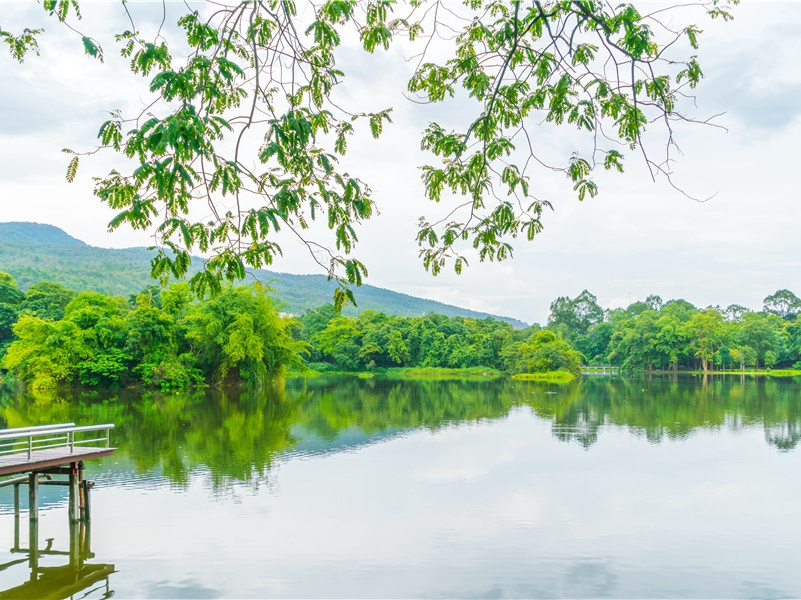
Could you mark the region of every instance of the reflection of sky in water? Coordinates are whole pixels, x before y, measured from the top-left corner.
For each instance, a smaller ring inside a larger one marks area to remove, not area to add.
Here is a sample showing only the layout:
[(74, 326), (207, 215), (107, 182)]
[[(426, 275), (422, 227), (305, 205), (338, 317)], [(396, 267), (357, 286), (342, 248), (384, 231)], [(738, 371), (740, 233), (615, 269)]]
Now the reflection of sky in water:
[[(499, 416), (418, 429), (379, 428), (367, 433), (350, 424), (324, 440), (303, 425), (292, 426), (293, 447), (276, 455), (265, 474), (244, 482), (214, 480), (214, 465), (193, 464), (185, 483), (173, 483), (157, 468), (141, 472), (128, 452), (87, 466), (88, 476), (99, 484), (93, 494), (92, 548), (98, 561), (117, 566), (110, 582), (118, 597), (431, 597), (768, 597), (801, 596), (795, 553), (801, 533), (801, 452), (772, 445), (768, 437), (793, 438), (796, 420), (766, 426), (757, 418), (729, 415), (717, 423), (660, 434), (634, 423), (612, 424), (604, 411), (580, 413), (576, 419), (547, 415), (540, 406), (514, 406)], [(54, 538), (57, 546), (66, 540), (66, 490), (50, 488), (42, 513), (40, 539)], [(13, 531), (10, 488), (0, 490), (0, 534), (7, 540)], [(27, 578), (26, 565), (0, 571), (0, 590)]]
[[(257, 486), (252, 483), (234, 484), (224, 493), (214, 493), (205, 470), (196, 469), (187, 485), (109, 485), (104, 467), (96, 464), (89, 472), (99, 485), (93, 499), (93, 548), (99, 560), (116, 564), (111, 586), (121, 597), (410, 596), (723, 597), (801, 595), (795, 553), (801, 528), (800, 452), (780, 453), (765, 443), (762, 427), (697, 431), (691, 438), (654, 445), (618, 427), (607, 426), (591, 450), (554, 439), (549, 423), (534, 417), (528, 408), (516, 408), (504, 419), (414, 432), (337, 453), (285, 455)], [(41, 530), (67, 529), (65, 510), (46, 510)], [(3, 532), (11, 531), (13, 519), (7, 514), (0, 519)]]

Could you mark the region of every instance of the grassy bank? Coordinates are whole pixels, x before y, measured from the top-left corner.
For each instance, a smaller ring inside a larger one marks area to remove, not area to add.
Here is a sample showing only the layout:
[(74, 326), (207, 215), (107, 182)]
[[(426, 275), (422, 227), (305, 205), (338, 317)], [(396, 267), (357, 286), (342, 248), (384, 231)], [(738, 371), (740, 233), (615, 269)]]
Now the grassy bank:
[(777, 377), (792, 377), (801, 376), (801, 370), (795, 369), (774, 369), (772, 370), (759, 370), (743, 371), (739, 370), (729, 371), (717, 371), (709, 374), (741, 375)]
[(388, 377), (426, 379), (477, 379), (496, 378), (505, 376), (505, 373), (492, 369), (480, 367), (473, 368), (456, 368), (452, 369), (448, 368), (391, 368), (386, 370), (383, 374)]
[(475, 368), (402, 368), (378, 368), (374, 372), (322, 371), (311, 370), (303, 371), (292, 371), (287, 373), (285, 377), (313, 377), (333, 375), (338, 376), (344, 375), (365, 378), (376, 377), (422, 379), (484, 379), (504, 377), (506, 373), (492, 369), (479, 367)]
[(551, 372), (533, 373), (525, 373), (513, 375), (512, 378), (516, 380), (529, 381), (538, 381), (558, 383), (565, 383), (575, 379), (575, 375), (566, 371), (549, 371)]

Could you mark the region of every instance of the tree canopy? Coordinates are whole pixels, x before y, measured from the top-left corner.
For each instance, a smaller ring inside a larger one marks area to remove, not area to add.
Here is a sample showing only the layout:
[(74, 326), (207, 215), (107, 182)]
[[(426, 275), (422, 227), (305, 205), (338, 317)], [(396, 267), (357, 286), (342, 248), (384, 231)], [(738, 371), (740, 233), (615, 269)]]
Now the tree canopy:
[[(398, 42), (415, 60), (406, 92), (419, 102), (466, 102), (470, 117), (458, 127), (431, 121), (422, 134), (421, 145), (431, 159), (420, 168), (427, 198), (453, 208), (442, 221), (421, 216), (417, 240), (424, 266), (435, 274), (450, 263), (458, 273), (468, 261), (464, 250), (472, 248), (482, 261), (509, 259), (514, 237), (533, 239), (542, 229), (541, 215), (552, 203), (536, 185), (540, 172), (561, 171), (579, 199), (595, 196), (598, 191), (595, 170), (623, 171), (624, 155), (637, 150), (654, 176), (670, 177), (674, 122), (688, 119), (681, 101), (703, 76), (696, 54), (701, 29), (690, 21), (702, 13), (729, 19), (728, 1), (694, 1), (642, 12), (633, 4), (615, 5), (597, 0), (550, 1), (466, 0), (459, 5), (441, 0), (276, 0), (216, 2), (178, 12), (174, 23), (166, 23), (167, 3), (163, 5), (164, 19), (141, 16), (150, 6), (120, 3), (120, 24), (113, 40), (102, 40), (81, 29), (81, 9), (91, 10), (91, 4), (73, 0), (43, 0), (44, 11), (77, 34), (77, 45), (88, 55), (103, 61), (113, 45), (143, 82), (143, 108), (138, 115), (116, 111), (99, 127), (99, 148), (72, 150), (66, 179), (74, 180), (81, 155), (100, 150), (121, 153), (120, 167), (96, 179), (95, 195), (117, 212), (109, 226), (154, 230), (158, 252), (151, 266), (155, 277), (185, 276), (192, 251), (208, 254), (204, 269), (191, 277), (193, 291), (219, 290), (223, 280), (242, 279), (246, 268), (270, 265), (283, 252), (274, 235), (279, 229), (294, 232), (324, 269), (341, 284), (334, 298), (337, 306), (354, 299), (348, 284), (360, 284), (368, 269), (354, 254), (357, 223), (376, 214), (376, 202), (366, 181), (341, 167), (351, 134), (362, 125), (378, 138), (391, 119), (391, 106), (362, 112), (338, 103), (333, 94), (349, 73), (338, 57), (341, 48), (359, 43), (370, 54)], [(565, 158), (540, 145), (530, 126), (543, 122), (579, 131), (574, 151)], [(0, 38), (19, 62), (38, 52), (42, 28), (11, 32), (0, 27)], [(319, 218), (333, 235), (323, 238), (309, 228)]]

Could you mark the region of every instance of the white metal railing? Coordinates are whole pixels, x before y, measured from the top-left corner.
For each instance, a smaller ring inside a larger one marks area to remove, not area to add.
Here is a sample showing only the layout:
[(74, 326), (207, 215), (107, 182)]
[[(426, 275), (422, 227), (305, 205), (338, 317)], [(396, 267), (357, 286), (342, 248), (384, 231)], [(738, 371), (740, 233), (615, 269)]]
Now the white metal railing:
[[(114, 428), (114, 424), (108, 424), (76, 427), (74, 423), (64, 423), (60, 424), (0, 430), (0, 456), (26, 454), (29, 461), (34, 451), (56, 448), (63, 448), (68, 449), (70, 454), (74, 453), (75, 447), (89, 447), (100, 442), (104, 443), (106, 448), (110, 447), (110, 430)], [(94, 432), (104, 432), (103, 436), (93, 437), (85, 435)]]

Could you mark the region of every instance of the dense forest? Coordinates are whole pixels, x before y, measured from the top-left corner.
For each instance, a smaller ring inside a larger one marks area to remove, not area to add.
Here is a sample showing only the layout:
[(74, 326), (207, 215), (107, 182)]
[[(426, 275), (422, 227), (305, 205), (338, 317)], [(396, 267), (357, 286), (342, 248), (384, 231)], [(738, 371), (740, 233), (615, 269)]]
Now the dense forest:
[(514, 373), (553, 371), (580, 372), (581, 356), (557, 334), (537, 328), (514, 329), (510, 324), (490, 318), (480, 319), (429, 314), (423, 317), (399, 317), (368, 310), (353, 318), (337, 314), (330, 304), (308, 312), (300, 319), (280, 314), (268, 290), (258, 284), (226, 288), (216, 296), (198, 301), (192, 297), (186, 283), (173, 284), (165, 290), (153, 285), (127, 299), (94, 292), (77, 292), (52, 282), (39, 282), (22, 293), (11, 276), (0, 272), (0, 366), (21, 381), (39, 386), (61, 384), (96, 386), (135, 385), (173, 389), (195, 385), (259, 381), (287, 370), (352, 371), (382, 369), (396, 366), (498, 369)]
[(548, 328), (560, 334), (581, 353), (589, 364), (615, 364), (629, 370), (693, 370), (712, 371), (783, 367), (801, 368), (801, 321), (796, 320), (801, 308), (801, 300), (789, 290), (780, 290), (764, 298), (762, 311), (754, 311), (739, 305), (699, 308), (682, 299), (664, 301), (658, 296), (652, 295), (623, 309), (605, 310), (600, 307), (595, 296), (585, 290), (575, 298), (559, 297), (551, 304)]
[(480, 366), (518, 373), (557, 369), (577, 372), (576, 359), (585, 364), (613, 364), (628, 370), (691, 370), (712, 371), (783, 367), (801, 368), (801, 321), (795, 319), (801, 310), (801, 300), (788, 290), (781, 290), (765, 298), (762, 310), (757, 312), (738, 305), (700, 309), (681, 299), (664, 302), (659, 296), (652, 295), (623, 309), (603, 310), (592, 293), (585, 290), (575, 298), (559, 297), (551, 303), (549, 321), (543, 330), (537, 324), (519, 331), (493, 320), (449, 319), (435, 315), (418, 318), (401, 318), (367, 312), (356, 318), (335, 316), (330, 308), (311, 311), (301, 318), (303, 338), (312, 343), (311, 359), (316, 369), (332, 363), (348, 370), (359, 370), (374, 366), (404, 366), (461, 368)]
[(196, 302), (185, 283), (175, 284), (164, 290), (153, 286), (127, 300), (94, 292), (76, 292), (49, 281), (31, 286), (26, 294), (21, 293), (9, 275), (0, 272), (0, 364), (20, 380), (38, 387), (68, 384), (103, 387), (134, 384), (165, 389), (183, 388), (199, 384), (244, 381), (254, 382), (283, 373), (286, 368), (302, 367), (301, 357), (306, 345), (291, 336), (290, 322), (279, 315), (269, 294), (259, 285), (229, 287), (213, 298)]
[(421, 317), (401, 317), (368, 310), (354, 317), (337, 314), (329, 303), (296, 318), (279, 313), (270, 290), (257, 284), (225, 288), (218, 296), (196, 300), (184, 282), (162, 289), (153, 285), (127, 298), (70, 290), (54, 282), (40, 282), (21, 292), (12, 276), (0, 272), (0, 368), (18, 380), (38, 386), (64, 384), (102, 387), (136, 385), (166, 389), (244, 381), (252, 383), (287, 372), (380, 371), (396, 367), (494, 370), (514, 374), (562, 371), (578, 375), (583, 364), (614, 364), (628, 370), (693, 370), (712, 371), (801, 366), (801, 300), (785, 289), (765, 298), (762, 312), (751, 311), (741, 306), (697, 308), (682, 299), (664, 302), (656, 295), (622, 309), (604, 310), (586, 289), (575, 298), (559, 297), (551, 304), (548, 325), (516, 329), (504, 321), (429, 314)]

